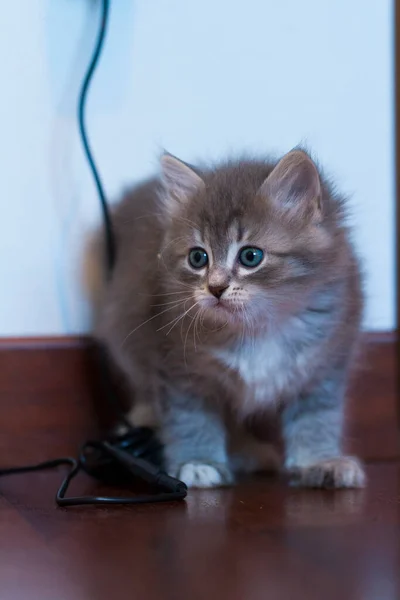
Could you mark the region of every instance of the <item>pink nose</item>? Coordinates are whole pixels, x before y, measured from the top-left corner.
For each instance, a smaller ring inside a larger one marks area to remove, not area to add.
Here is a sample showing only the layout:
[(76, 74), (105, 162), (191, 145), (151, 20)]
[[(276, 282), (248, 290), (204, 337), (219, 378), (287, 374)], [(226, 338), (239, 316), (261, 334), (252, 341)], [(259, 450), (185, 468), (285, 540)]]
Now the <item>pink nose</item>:
[(218, 285), (209, 285), (209, 289), (210, 293), (214, 295), (217, 299), (220, 299), (224, 292), (227, 288), (229, 286), (222, 284)]

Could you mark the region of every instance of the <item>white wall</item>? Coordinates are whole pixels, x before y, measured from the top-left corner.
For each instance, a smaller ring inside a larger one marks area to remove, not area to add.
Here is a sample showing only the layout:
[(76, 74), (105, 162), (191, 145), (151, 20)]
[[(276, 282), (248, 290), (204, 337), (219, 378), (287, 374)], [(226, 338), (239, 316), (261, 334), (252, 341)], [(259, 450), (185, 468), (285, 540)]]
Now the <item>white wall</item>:
[[(394, 225), (393, 8), (391, 0), (280, 0), (135, 0), (112, 0), (111, 22), (105, 53), (90, 96), (88, 126), (108, 195), (115, 197), (126, 184), (136, 181), (156, 168), (156, 157), (163, 147), (189, 161), (245, 150), (285, 152), (302, 140), (308, 143), (345, 191), (352, 195), (353, 220), (356, 224), (356, 242), (366, 262), (368, 302), (365, 327), (386, 330), (394, 327)], [(16, 0), (3, 4), (0, 25), (0, 115), (1, 212), (0, 221), (0, 335), (33, 335), (83, 332), (88, 316), (77, 278), (77, 263), (83, 233), (100, 215), (91, 178), (80, 147), (75, 118), (75, 105), (79, 82), (86, 67), (97, 26), (99, 2), (95, 0)]]

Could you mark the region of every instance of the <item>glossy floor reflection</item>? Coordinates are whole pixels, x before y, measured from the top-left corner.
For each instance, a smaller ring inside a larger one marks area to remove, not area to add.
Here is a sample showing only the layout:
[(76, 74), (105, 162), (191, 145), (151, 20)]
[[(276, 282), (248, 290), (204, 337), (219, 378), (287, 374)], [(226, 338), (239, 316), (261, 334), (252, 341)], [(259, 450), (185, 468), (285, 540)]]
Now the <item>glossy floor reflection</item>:
[[(238, 600), (325, 600), (398, 600), (400, 596), (400, 465), (383, 463), (369, 466), (369, 487), (363, 491), (305, 491), (287, 488), (283, 483), (266, 479), (243, 483), (235, 489), (191, 492), (185, 503), (131, 507), (56, 509), (52, 500), (61, 474), (38, 474), (0, 480), (0, 600), (104, 600), (116, 596), (141, 600), (199, 600), (204, 598)], [(92, 491), (92, 482), (84, 481), (85, 491)]]

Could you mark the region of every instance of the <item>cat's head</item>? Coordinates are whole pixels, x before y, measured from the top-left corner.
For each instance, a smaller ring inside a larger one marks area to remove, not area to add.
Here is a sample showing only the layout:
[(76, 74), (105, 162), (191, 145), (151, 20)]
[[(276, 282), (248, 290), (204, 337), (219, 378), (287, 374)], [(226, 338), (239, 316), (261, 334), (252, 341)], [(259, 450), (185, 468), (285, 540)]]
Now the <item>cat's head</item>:
[(170, 155), (164, 155), (161, 162), (164, 186), (162, 198), (167, 219), (167, 230), (160, 258), (167, 272), (165, 284), (170, 292), (176, 294), (177, 309), (190, 316), (201, 315), (200, 322), (206, 326), (261, 327), (299, 310), (306, 302), (316, 278), (321, 277), (333, 242), (332, 221), (327, 227), (324, 209), (324, 191), (316, 165), (304, 151), (295, 150), (285, 155), (276, 165), (254, 161), (244, 161), (228, 164), (210, 171), (201, 171), (193, 168)]

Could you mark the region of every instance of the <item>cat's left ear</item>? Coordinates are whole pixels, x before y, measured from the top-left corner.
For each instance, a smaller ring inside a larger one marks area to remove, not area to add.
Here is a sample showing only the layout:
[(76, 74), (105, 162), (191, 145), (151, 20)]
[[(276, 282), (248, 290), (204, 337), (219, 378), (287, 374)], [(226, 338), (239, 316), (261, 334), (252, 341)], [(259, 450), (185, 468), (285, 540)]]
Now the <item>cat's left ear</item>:
[(279, 209), (290, 217), (316, 222), (321, 220), (321, 195), (322, 195), (320, 178), (315, 164), (305, 152), (300, 150), (293, 150), (282, 158), (261, 186), (259, 194), (271, 202)]
[(198, 174), (187, 165), (170, 154), (164, 154), (161, 159), (162, 177), (169, 197), (169, 201), (174, 203), (183, 204), (192, 196), (202, 190), (205, 186), (204, 182)]

